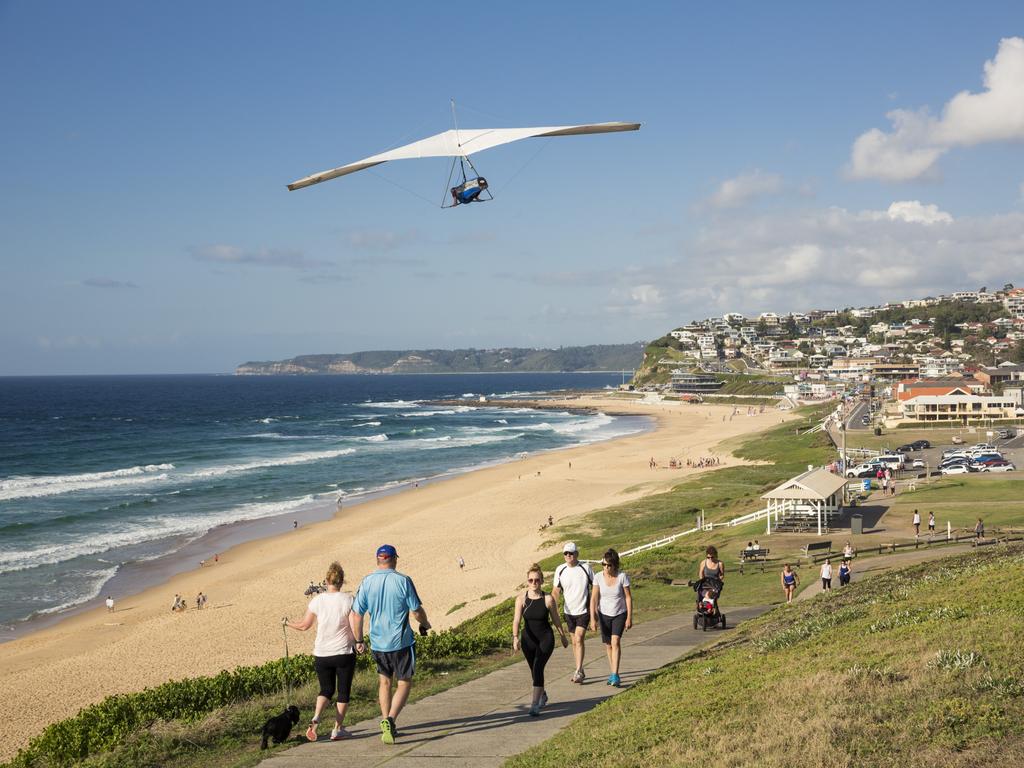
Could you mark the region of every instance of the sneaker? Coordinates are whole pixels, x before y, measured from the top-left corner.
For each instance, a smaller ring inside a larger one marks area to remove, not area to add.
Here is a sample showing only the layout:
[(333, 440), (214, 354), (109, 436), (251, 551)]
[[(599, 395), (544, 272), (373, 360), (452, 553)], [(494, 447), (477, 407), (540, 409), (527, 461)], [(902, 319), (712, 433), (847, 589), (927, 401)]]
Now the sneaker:
[(581, 668), (578, 673), (579, 677), (578, 681), (581, 685), (582, 684), (586, 678), (585, 672)]
[(311, 720), (310, 724), (305, 734), (308, 741), (313, 742), (317, 741), (317, 727), (320, 721), (316, 720)]
[(387, 719), (390, 723), (391, 728), (391, 732), (394, 738), (398, 738), (399, 735), (396, 722), (393, 717), (388, 717)]
[(570, 682), (575, 683), (580, 683), (582, 678), (581, 679), (581, 674), (579, 670), (573, 672), (573, 674), (570, 679)]
[(337, 726), (331, 729), (330, 741), (337, 741), (348, 738), (352, 735), (342, 727), (337, 727)]
[(547, 705), (548, 701), (548, 696), (545, 689), (542, 693), (541, 697), (539, 701), (539, 708), (543, 708)]
[(616, 687), (620, 686), (620, 676), (616, 673), (610, 676), (608, 681), (609, 685)]
[(538, 717), (540, 713), (540, 707), (539, 703), (531, 706), (529, 711), (529, 715), (533, 717)]
[(613, 685), (615, 676), (614, 674), (610, 674), (607, 679), (606, 684), (609, 685)]
[(384, 744), (394, 744), (395, 740), (391, 718), (385, 718), (380, 721), (381, 733), (381, 739)]

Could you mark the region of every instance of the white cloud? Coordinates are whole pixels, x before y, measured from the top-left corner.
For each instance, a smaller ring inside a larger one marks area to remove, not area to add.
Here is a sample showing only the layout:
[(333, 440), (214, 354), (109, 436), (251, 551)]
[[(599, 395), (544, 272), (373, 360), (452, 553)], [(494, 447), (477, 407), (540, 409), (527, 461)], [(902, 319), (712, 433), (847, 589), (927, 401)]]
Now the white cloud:
[(955, 147), (1000, 141), (1024, 141), (1024, 37), (1002, 38), (995, 57), (984, 65), (983, 91), (979, 93), (964, 91), (955, 95), (944, 106), (941, 118), (935, 118), (926, 108), (916, 111), (897, 109), (886, 114), (893, 126), (889, 132), (872, 128), (857, 138), (853, 145), (847, 172), (852, 178), (900, 181), (929, 177), (937, 174), (936, 164), (940, 157)]
[(938, 223), (949, 223), (953, 221), (953, 217), (949, 213), (942, 211), (934, 204), (924, 204), (915, 200), (909, 201), (899, 201), (892, 203), (886, 213), (889, 218), (894, 221), (903, 221), (911, 223), (933, 224)]
[(712, 207), (720, 209), (739, 207), (757, 197), (779, 191), (782, 186), (782, 178), (775, 174), (765, 173), (757, 168), (751, 172), (742, 174), (722, 182), (717, 189), (705, 202)]
[(334, 266), (331, 262), (309, 259), (302, 252), (293, 250), (266, 248), (254, 250), (247, 250), (240, 247), (226, 244), (215, 244), (190, 248), (191, 254), (195, 260), (225, 265), (240, 265), (272, 267), (300, 270), (306, 270), (321, 267)]

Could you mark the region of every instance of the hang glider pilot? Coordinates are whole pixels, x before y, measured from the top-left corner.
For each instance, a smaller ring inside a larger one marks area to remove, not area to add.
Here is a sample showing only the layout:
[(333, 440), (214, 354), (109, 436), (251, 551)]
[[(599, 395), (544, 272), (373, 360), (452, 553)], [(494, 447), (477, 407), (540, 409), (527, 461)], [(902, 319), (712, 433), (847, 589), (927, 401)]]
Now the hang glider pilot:
[(473, 179), (469, 179), (457, 186), (450, 189), (453, 200), (453, 205), (469, 203), (477, 201), (481, 193), (488, 188), (488, 183), (484, 177), (478, 177)]

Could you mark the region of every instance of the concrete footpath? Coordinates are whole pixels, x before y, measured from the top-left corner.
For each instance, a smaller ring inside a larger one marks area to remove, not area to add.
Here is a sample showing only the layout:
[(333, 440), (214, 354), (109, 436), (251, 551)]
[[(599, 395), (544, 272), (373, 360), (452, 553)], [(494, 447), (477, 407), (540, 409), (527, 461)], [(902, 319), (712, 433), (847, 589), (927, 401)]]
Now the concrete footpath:
[[(395, 745), (382, 744), (378, 718), (348, 726), (353, 738), (335, 742), (328, 741), (331, 718), (325, 720), (320, 741), (291, 748), (260, 763), (263, 768), (342, 768), (389, 765), (394, 768), (413, 768), (421, 766), (499, 766), (507, 759), (551, 737), (581, 715), (699, 645), (727, 635), (736, 624), (765, 612), (765, 607), (731, 609), (726, 607), (729, 630), (694, 631), (691, 611), (640, 624), (625, 634), (621, 668), (622, 689), (606, 685), (608, 670), (606, 657), (599, 635), (588, 634), (586, 670), (588, 677), (582, 686), (568, 681), (574, 665), (571, 649), (557, 648), (546, 668), (546, 688), (550, 701), (538, 718), (529, 717), (530, 677), (525, 660), (405, 707), (397, 723), (399, 735)], [(299, 734), (307, 723), (301, 721)]]

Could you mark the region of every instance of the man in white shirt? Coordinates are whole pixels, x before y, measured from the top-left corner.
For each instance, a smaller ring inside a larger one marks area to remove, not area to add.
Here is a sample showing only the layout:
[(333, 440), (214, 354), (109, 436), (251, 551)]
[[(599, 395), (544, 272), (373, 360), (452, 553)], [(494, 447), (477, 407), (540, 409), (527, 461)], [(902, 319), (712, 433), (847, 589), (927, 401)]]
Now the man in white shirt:
[(568, 542), (563, 548), (564, 562), (556, 568), (553, 580), (552, 595), (557, 603), (560, 596), (564, 593), (563, 615), (568, 628), (572, 635), (574, 656), (576, 667), (570, 682), (582, 683), (584, 679), (585, 633), (592, 619), (596, 621), (596, 617), (590, 616), (590, 593), (594, 578), (593, 572), (588, 564), (579, 562), (576, 543)]

